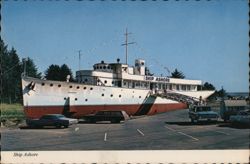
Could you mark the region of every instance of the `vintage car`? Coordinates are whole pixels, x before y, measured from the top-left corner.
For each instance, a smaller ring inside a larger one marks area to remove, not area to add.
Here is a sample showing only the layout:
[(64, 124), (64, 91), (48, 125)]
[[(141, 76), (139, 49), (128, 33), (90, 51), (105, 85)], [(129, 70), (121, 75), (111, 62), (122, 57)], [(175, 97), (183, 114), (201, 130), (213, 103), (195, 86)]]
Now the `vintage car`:
[(85, 121), (93, 123), (101, 121), (110, 121), (112, 123), (121, 123), (119, 122), (124, 121), (128, 119), (129, 119), (129, 118), (128, 114), (124, 111), (120, 110), (114, 110), (110, 111), (106, 110), (104, 111), (98, 111), (98, 112), (94, 114), (90, 114), (83, 117), (83, 118)]
[(77, 119), (68, 118), (63, 115), (59, 114), (45, 114), (47, 115), (43, 115), (41, 118), (37, 119), (26, 119), (26, 122), (28, 126), (35, 127), (53, 126), (54, 126), (58, 128), (62, 127), (62, 126), (66, 128), (70, 125), (79, 123)]
[(236, 114), (238, 115), (234, 115), (230, 116), (230, 119), (229, 120), (232, 124), (237, 125), (243, 125), (250, 126), (250, 110), (246, 110), (244, 111), (240, 111)]
[(191, 106), (189, 109), (189, 118), (190, 118), (192, 123), (194, 122), (203, 121), (201, 120), (210, 121), (217, 121), (219, 117), (219, 114), (217, 112), (213, 111), (212, 110), (210, 106), (206, 106), (200, 105), (202, 106), (198, 106), (194, 105), (196, 106)]

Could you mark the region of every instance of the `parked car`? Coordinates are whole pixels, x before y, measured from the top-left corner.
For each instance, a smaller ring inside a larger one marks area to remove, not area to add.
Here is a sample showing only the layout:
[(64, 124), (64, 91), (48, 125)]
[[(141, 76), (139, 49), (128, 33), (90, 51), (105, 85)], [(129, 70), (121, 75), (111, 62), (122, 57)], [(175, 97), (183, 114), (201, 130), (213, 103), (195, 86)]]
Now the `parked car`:
[(83, 118), (85, 121), (94, 123), (100, 121), (110, 121), (112, 123), (121, 123), (119, 122), (124, 121), (128, 119), (129, 119), (129, 118), (128, 114), (124, 111), (120, 110), (112, 111), (114, 110), (110, 111), (106, 110), (108, 111), (98, 111), (98, 112), (94, 114), (90, 114), (83, 117)]
[(243, 111), (247, 109), (247, 101), (245, 100), (222, 100), (220, 104), (220, 115), (222, 119), (226, 122), (230, 119), (231, 116), (236, 115), (239, 111)]
[(28, 126), (35, 127), (52, 126), (54, 126), (58, 128), (62, 127), (62, 126), (66, 128), (70, 125), (79, 123), (77, 119), (68, 118), (63, 115), (59, 114), (45, 114), (47, 115), (43, 115), (41, 118), (37, 119), (26, 119), (26, 122)]
[(240, 111), (236, 114), (238, 115), (234, 115), (230, 116), (230, 119), (229, 120), (232, 124), (237, 125), (245, 125), (250, 127), (250, 110), (246, 110), (244, 111)]
[(189, 109), (189, 117), (191, 120), (191, 122), (197, 122), (202, 120), (211, 121), (217, 121), (219, 117), (219, 114), (217, 112), (213, 111), (212, 110), (210, 106), (191, 106)]

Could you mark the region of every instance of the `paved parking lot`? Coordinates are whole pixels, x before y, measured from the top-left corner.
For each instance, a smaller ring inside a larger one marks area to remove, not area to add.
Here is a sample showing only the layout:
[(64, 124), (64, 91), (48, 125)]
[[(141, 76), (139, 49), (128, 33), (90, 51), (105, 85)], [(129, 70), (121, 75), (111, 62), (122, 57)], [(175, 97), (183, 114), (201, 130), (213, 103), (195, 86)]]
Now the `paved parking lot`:
[(188, 118), (188, 110), (179, 110), (157, 115), (128, 120), (127, 122), (119, 124), (111, 124), (106, 122), (94, 124), (80, 123), (65, 129), (44, 128), (42, 129), (2, 129), (2, 150), (10, 151), (33, 150), (173, 150), (216, 149), (249, 149), (249, 128), (232, 127), (228, 124), (222, 122), (216, 123), (208, 123), (191, 124)]

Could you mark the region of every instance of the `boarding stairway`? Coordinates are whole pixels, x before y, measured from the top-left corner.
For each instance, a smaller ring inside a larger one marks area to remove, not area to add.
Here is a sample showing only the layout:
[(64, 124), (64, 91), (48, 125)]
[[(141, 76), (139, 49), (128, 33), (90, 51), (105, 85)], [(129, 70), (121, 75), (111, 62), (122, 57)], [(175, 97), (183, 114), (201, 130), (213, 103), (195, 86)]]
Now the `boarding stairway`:
[(191, 105), (196, 105), (202, 102), (201, 101), (201, 100), (197, 98), (193, 97), (178, 93), (174, 92), (158, 92), (154, 93), (149, 94), (152, 96), (165, 98), (176, 101), (184, 103), (188, 105), (188, 106)]

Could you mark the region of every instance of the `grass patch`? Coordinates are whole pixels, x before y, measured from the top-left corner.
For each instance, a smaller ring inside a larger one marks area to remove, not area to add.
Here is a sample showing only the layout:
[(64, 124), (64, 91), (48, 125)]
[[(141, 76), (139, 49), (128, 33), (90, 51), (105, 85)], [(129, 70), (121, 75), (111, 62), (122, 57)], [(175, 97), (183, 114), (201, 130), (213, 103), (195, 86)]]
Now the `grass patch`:
[(11, 124), (14, 123), (12, 124), (17, 124), (21, 122), (25, 119), (25, 116), (23, 110), (23, 106), (20, 104), (0, 104), (1, 114), (1, 120), (0, 120), (3, 125)]

